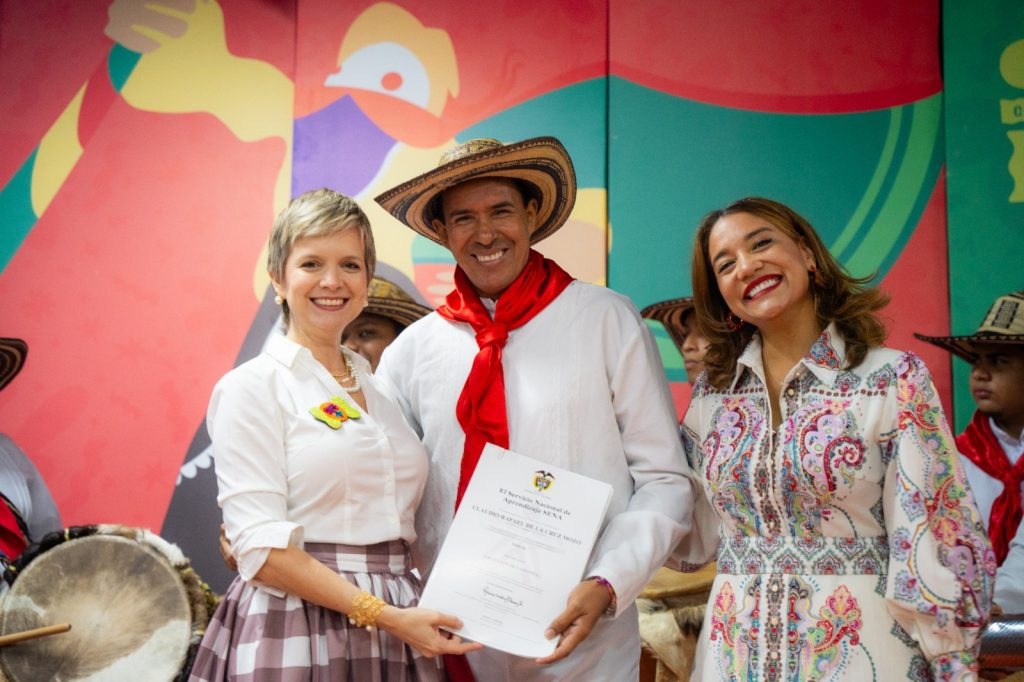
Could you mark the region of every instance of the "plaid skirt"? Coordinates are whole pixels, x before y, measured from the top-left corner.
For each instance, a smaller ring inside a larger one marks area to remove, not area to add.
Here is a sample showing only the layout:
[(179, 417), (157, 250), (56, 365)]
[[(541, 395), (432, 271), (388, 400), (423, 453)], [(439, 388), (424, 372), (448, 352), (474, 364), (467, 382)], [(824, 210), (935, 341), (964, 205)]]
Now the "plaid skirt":
[[(191, 671), (190, 681), (287, 682), (335, 682), (349, 680), (356, 682), (433, 681), (444, 679), (442, 659), (425, 657), (398, 638), (379, 629), (368, 630), (351, 625), (344, 614), (304, 601), (293, 595), (276, 597), (236, 576), (213, 616), (202, 640)], [(420, 592), (420, 582), (411, 572), (408, 546), (402, 541), (392, 541), (363, 547), (321, 543), (307, 543), (304, 548), (306, 552), (362, 589), (397, 607), (416, 606)]]

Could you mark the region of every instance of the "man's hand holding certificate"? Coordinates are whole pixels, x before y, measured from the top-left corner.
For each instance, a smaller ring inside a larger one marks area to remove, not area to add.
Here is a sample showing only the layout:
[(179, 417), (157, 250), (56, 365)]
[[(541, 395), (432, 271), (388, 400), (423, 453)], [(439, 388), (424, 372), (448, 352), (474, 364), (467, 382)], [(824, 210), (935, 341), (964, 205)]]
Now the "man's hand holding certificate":
[(538, 658), (548, 656), (555, 650), (557, 639), (546, 639), (545, 632), (553, 619), (566, 608), (566, 599), (582, 577), (612, 493), (610, 485), (489, 444), (484, 450), (425, 587), (419, 605), (458, 615), (464, 624), (458, 635), (519, 656)]

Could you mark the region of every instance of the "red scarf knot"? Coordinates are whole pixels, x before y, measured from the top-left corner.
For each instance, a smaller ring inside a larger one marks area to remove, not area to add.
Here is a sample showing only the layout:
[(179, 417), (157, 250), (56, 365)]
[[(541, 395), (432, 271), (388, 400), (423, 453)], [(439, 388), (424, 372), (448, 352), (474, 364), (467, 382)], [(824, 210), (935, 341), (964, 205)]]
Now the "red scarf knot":
[(1002, 565), (1008, 553), (1010, 544), (1023, 517), (1021, 487), (1024, 476), (1024, 456), (1020, 457), (1015, 464), (1011, 463), (990, 426), (989, 417), (978, 411), (965, 431), (956, 438), (956, 444), (959, 451), (989, 476), (1002, 482), (1004, 487), (1002, 492), (994, 501), (988, 522), (988, 530), (998, 564)]
[(488, 442), (507, 448), (509, 444), (508, 424), (502, 361), (502, 352), (510, 332), (524, 325), (556, 299), (574, 279), (555, 263), (531, 249), (527, 263), (523, 270), (498, 299), (493, 320), (463, 269), (458, 267), (455, 274), (455, 288), (437, 311), (445, 319), (469, 324), (474, 331), (479, 349), (456, 406), (456, 415), (466, 437), (460, 468), (460, 476), (456, 499), (457, 509), (484, 447)]
[(503, 348), (508, 337), (509, 330), (507, 326), (499, 322), (494, 323), (478, 331), (476, 335), (476, 340), (480, 349), (484, 349), (488, 346), (495, 345), (499, 349)]

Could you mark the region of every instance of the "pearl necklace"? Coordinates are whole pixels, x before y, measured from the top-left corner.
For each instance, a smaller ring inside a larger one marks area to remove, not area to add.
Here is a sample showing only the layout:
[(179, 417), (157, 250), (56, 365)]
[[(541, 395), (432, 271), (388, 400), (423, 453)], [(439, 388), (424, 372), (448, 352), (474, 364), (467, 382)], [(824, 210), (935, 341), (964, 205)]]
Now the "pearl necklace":
[[(361, 390), (361, 384), (359, 376), (354, 366), (349, 358), (345, 355), (346, 372), (336, 374), (332, 372), (331, 375), (346, 391), (355, 392)], [(347, 385), (350, 381), (352, 385)]]

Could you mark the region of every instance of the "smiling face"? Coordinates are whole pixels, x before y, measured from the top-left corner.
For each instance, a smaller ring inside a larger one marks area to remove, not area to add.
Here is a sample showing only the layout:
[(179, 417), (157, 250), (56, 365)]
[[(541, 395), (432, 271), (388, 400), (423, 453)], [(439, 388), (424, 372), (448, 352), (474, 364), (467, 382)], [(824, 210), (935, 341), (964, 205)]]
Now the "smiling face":
[(357, 353), (369, 361), (371, 369), (375, 371), (384, 349), (394, 341), (401, 329), (400, 325), (389, 318), (373, 313), (364, 312), (344, 329), (341, 339), (341, 343), (351, 350)]
[(1024, 346), (1006, 344), (974, 343), (973, 349), (977, 358), (973, 364), (970, 374), (969, 383), (971, 394), (980, 412), (994, 418), (1001, 428), (1018, 437), (1024, 422)]
[(369, 279), (362, 236), (358, 230), (351, 227), (327, 235), (302, 237), (295, 241), (285, 262), (281, 278), (272, 278), (276, 293), (289, 303), (290, 317), (287, 335), (291, 339), (307, 347), (325, 343), (337, 343), (343, 329), (360, 314), (366, 301)]
[(816, 266), (811, 250), (770, 221), (750, 213), (738, 212), (721, 216), (711, 229), (708, 240), (708, 252), (717, 285), (725, 302), (733, 314), (763, 331), (799, 320), (804, 322), (816, 320), (816, 315), (808, 271)]
[(527, 265), (530, 249), (530, 237), (537, 227), (537, 204), (535, 200), (524, 203), (523, 195), (513, 181), (502, 178), (481, 178), (462, 183), (444, 192), (442, 200), (443, 222), (435, 218), (433, 225), (442, 243), (450, 249), (457, 262), (477, 291), (482, 297), (497, 298), (518, 276)]

